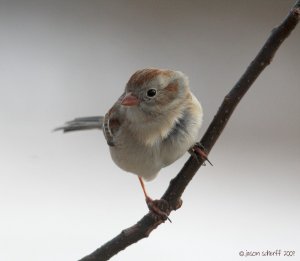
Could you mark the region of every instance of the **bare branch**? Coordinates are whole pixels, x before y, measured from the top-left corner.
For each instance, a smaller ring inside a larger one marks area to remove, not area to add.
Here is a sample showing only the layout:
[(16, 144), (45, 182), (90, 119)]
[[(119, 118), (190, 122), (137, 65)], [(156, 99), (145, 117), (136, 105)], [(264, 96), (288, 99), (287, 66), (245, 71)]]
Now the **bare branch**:
[[(274, 28), (271, 34), (255, 58), (250, 64), (244, 73), (229, 93), (225, 97), (218, 111), (200, 142), (209, 152), (212, 148), (225, 127), (231, 115), (239, 102), (266, 66), (270, 64), (277, 50), (283, 42), (289, 35), (296, 26), (300, 18), (300, 0), (298, 0), (288, 15), (278, 27)], [(149, 212), (139, 221), (131, 227), (124, 230), (114, 238), (106, 243), (89, 255), (79, 261), (98, 261), (107, 260), (130, 245), (146, 237), (164, 221), (158, 218), (153, 214)], [(190, 157), (176, 177), (172, 179), (169, 186), (161, 199), (166, 201), (164, 208), (167, 214), (174, 210), (178, 209), (181, 205), (181, 197), (185, 189), (204, 161), (197, 162), (193, 157)]]

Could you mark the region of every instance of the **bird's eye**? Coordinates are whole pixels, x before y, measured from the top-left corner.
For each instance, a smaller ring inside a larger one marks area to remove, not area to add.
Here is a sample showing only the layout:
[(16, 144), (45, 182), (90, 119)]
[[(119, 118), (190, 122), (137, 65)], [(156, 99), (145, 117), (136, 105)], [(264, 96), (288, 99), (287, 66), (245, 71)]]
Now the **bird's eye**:
[(150, 97), (154, 97), (156, 94), (156, 89), (149, 89), (147, 92), (147, 96)]

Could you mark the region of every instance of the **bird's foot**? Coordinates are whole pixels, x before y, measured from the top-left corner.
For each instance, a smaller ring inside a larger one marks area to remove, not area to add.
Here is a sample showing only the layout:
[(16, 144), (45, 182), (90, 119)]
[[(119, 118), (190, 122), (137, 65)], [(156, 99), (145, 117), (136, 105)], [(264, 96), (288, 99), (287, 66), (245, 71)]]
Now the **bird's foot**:
[[(213, 165), (207, 157), (207, 151), (203, 145), (199, 142), (197, 142), (193, 147), (189, 149), (189, 152), (193, 158), (194, 157), (199, 163), (200, 159), (205, 161), (209, 162), (209, 163), (212, 167)], [(202, 164), (205, 165), (205, 163)]]
[(171, 219), (168, 217), (167, 210), (169, 205), (166, 201), (162, 199), (158, 200), (153, 200), (149, 197), (146, 197), (146, 203), (150, 211), (158, 217), (164, 221), (167, 220), (172, 223)]

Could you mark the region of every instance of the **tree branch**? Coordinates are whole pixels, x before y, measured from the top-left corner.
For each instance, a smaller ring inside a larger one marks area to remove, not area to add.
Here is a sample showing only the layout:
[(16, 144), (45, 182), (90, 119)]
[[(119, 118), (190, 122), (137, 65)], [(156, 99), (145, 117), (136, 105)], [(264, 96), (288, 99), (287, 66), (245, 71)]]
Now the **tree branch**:
[[(244, 73), (232, 89), (225, 97), (218, 111), (203, 137), (201, 143), (209, 153), (212, 148), (225, 127), (231, 115), (239, 102), (266, 66), (270, 64), (277, 50), (283, 42), (289, 35), (296, 26), (300, 18), (300, 0), (298, 0), (288, 15), (278, 27), (274, 28), (271, 34), (255, 58), (250, 64)], [(124, 230), (114, 238), (106, 243), (89, 255), (79, 261), (102, 261), (107, 260), (130, 245), (146, 237), (164, 221), (158, 218), (150, 212), (134, 225)], [(192, 157), (190, 157), (176, 177), (172, 179), (169, 186), (161, 199), (165, 200), (167, 204), (163, 207), (167, 214), (174, 210), (178, 209), (181, 205), (181, 197), (185, 189), (203, 163), (203, 159), (198, 162)]]

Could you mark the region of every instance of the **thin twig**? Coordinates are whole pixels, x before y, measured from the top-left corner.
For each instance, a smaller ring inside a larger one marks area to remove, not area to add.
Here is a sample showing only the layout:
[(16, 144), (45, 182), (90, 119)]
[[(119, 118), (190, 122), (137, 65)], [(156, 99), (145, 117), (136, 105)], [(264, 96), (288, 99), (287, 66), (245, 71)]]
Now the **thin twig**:
[[(212, 148), (225, 127), (231, 115), (239, 102), (266, 66), (270, 64), (277, 50), (283, 42), (289, 35), (296, 26), (300, 18), (300, 0), (298, 0), (286, 18), (278, 27), (274, 28), (271, 34), (255, 58), (250, 64), (244, 73), (229, 93), (225, 97), (218, 111), (200, 142), (206, 149), (208, 154)], [(131, 227), (124, 230), (114, 238), (106, 243), (89, 255), (79, 261), (102, 261), (107, 260), (130, 245), (148, 236), (158, 226), (164, 222), (151, 213), (148, 213), (139, 221)], [(178, 209), (181, 205), (181, 197), (185, 189), (203, 163), (203, 160), (197, 161), (191, 156), (176, 177), (171, 181), (169, 186), (161, 199), (165, 200), (167, 204), (165, 211), (168, 215), (172, 211)]]

